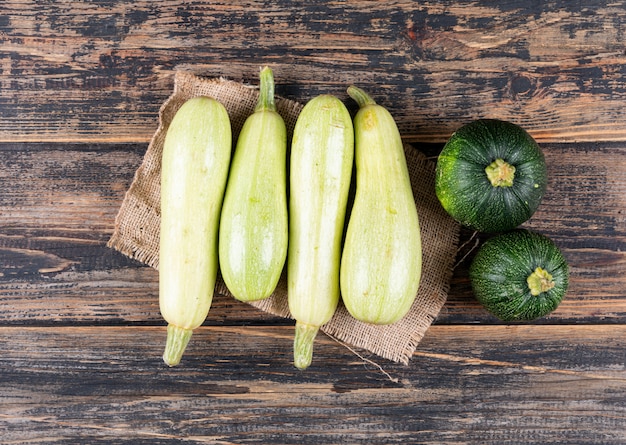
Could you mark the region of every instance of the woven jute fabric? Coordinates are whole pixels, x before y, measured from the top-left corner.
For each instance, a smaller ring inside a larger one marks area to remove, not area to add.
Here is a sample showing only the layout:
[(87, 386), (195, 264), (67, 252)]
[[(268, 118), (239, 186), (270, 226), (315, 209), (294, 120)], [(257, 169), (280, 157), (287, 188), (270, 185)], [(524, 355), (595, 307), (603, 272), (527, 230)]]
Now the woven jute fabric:
[[(321, 331), (348, 345), (366, 350), (389, 360), (407, 364), (425, 333), (439, 313), (446, 300), (457, 248), (460, 227), (446, 213), (440, 205), (434, 192), (434, 163), (413, 147), (406, 145), (405, 150), (408, 167), (419, 217), (423, 254), (422, 276), (417, 296), (411, 310), (404, 318), (392, 325), (378, 326), (361, 322), (353, 318), (341, 303), (332, 319), (321, 327)], [(176, 72), (173, 92), (160, 108), (158, 127), (120, 207), (108, 246), (151, 267), (158, 268), (160, 212), (160, 179), (162, 148), (169, 124), (182, 104), (191, 97), (208, 96), (220, 101), (229, 113), (235, 142), (247, 116), (253, 113), (258, 97), (258, 89), (236, 82), (219, 78), (203, 78), (190, 73)], [(282, 317), (291, 318), (288, 307), (286, 274), (284, 272), (275, 291), (267, 300), (249, 303), (266, 312)], [(276, 102), (277, 110), (285, 120), (289, 139), (303, 104), (277, 97)], [(216, 293), (233, 297), (218, 275)]]

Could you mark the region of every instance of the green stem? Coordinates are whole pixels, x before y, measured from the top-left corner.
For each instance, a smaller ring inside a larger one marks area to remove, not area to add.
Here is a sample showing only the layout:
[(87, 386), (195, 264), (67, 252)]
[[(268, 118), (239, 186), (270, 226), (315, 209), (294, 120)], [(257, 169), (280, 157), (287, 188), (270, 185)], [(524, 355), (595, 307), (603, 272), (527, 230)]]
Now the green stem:
[(274, 79), (272, 70), (266, 66), (260, 70), (260, 93), (257, 105), (256, 106), (255, 111), (276, 111), (276, 108), (274, 94)]
[(361, 89), (352, 85), (348, 87), (347, 92), (350, 97), (357, 102), (360, 108), (361, 108), (367, 105), (375, 105), (376, 103), (370, 96)]
[(176, 366), (180, 361), (193, 332), (191, 329), (182, 328), (171, 324), (167, 325), (167, 337), (165, 350), (163, 356), (164, 362), (169, 366)]
[(313, 343), (319, 329), (319, 327), (296, 321), (294, 343), (294, 365), (299, 369), (304, 370), (311, 364), (313, 352)]

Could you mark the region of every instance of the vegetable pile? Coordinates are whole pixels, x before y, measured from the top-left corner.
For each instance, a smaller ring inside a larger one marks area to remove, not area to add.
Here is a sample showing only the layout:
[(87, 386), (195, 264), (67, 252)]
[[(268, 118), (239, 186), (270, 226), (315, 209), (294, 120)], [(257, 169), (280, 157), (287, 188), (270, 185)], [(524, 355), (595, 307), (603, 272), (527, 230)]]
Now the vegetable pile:
[[(296, 368), (305, 369), (312, 363), (314, 342), (319, 328), (331, 319), (341, 299), (350, 315), (363, 322), (380, 325), (396, 323), (410, 311), (421, 281), (422, 251), (419, 221), (400, 134), (391, 113), (354, 85), (346, 91), (359, 107), (353, 119), (341, 100), (327, 93), (309, 100), (299, 114), (291, 141), (287, 140), (286, 126), (275, 105), (273, 72), (266, 66), (260, 72), (260, 92), (256, 110), (246, 119), (237, 141), (233, 141), (229, 117), (223, 105), (207, 96), (190, 99), (179, 108), (167, 131), (162, 157), (159, 295), (161, 314), (168, 324), (164, 360), (170, 367), (179, 364), (193, 331), (204, 322), (210, 309), (218, 270), (234, 298), (248, 302), (262, 300), (274, 293), (282, 273), (286, 270), (289, 311), (295, 320), (293, 359)], [(516, 228), (531, 217), (538, 207), (546, 190), (547, 176), (543, 152), (529, 134), (514, 124), (496, 120), (478, 120), (459, 129), (450, 139), (437, 159), (435, 192), (445, 210), (458, 222), (476, 231), (498, 235), (485, 242), (471, 263), (470, 277), (476, 298), (494, 315), (506, 321), (532, 320), (554, 311), (565, 294), (568, 281), (567, 264), (557, 246), (545, 236)], [(354, 201), (347, 199), (354, 184)]]
[(539, 146), (527, 132), (513, 123), (492, 119), (480, 119), (463, 126), (452, 135), (438, 157), (436, 169), (436, 194), (443, 207), (456, 221), (473, 230), (496, 235), (481, 246), (470, 266), (470, 281), (477, 300), (492, 314), (503, 321), (529, 321), (546, 315), (555, 310), (566, 293), (568, 282), (568, 265), (559, 248), (548, 237), (528, 230), (516, 228), (530, 218), (539, 206), (547, 187), (547, 171), (544, 156)]
[[(350, 314), (365, 323), (392, 324), (407, 315), (417, 294), (421, 275), (421, 242), (418, 217), (401, 138), (391, 114), (360, 89), (351, 85), (347, 92), (361, 108), (353, 119), (344, 104), (333, 95), (321, 95), (309, 101), (298, 116), (289, 153), (285, 124), (275, 108), (273, 72), (267, 66), (260, 71), (260, 95), (254, 114), (248, 117), (237, 140), (231, 163), (231, 128), (224, 106), (206, 97), (191, 99), (181, 106), (167, 130), (162, 165), (160, 260), (160, 309), (168, 325), (164, 360), (170, 367), (179, 363), (194, 329), (201, 325), (209, 312), (218, 265), (227, 288), (240, 301), (257, 301), (271, 296), (286, 265), (289, 309), (295, 319), (294, 366), (303, 370), (312, 363), (314, 339), (320, 327), (332, 318), (341, 297)], [(348, 219), (348, 196), (356, 163), (355, 196)]]

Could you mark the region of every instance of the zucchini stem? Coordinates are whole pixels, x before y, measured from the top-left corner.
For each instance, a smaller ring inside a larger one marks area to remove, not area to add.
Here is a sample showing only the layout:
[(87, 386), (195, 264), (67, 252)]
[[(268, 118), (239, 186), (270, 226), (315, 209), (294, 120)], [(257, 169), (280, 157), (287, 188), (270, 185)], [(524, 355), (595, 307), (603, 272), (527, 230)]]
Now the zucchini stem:
[(516, 168), (502, 159), (498, 158), (485, 168), (485, 172), (492, 186), (497, 187), (510, 187), (513, 185)]
[(165, 350), (163, 356), (163, 360), (169, 367), (177, 365), (180, 361), (193, 332), (193, 330), (176, 326), (172, 324), (168, 324), (167, 329), (167, 337)]
[(274, 94), (274, 84), (273, 71), (268, 67), (266, 66), (260, 70), (260, 90), (258, 102), (255, 108), (255, 112), (260, 111), (276, 111), (276, 108)]
[(368, 105), (376, 105), (376, 102), (366, 93), (361, 89), (355, 86), (350, 85), (347, 90), (348, 95), (358, 104), (360, 108), (362, 108)]
[(301, 370), (308, 368), (312, 361), (313, 349), (314, 340), (320, 327), (307, 324), (296, 320), (294, 343), (294, 366)]
[(551, 274), (545, 270), (538, 266), (533, 273), (527, 278), (527, 283), (530, 289), (531, 295), (536, 296), (551, 289), (555, 287), (555, 283)]

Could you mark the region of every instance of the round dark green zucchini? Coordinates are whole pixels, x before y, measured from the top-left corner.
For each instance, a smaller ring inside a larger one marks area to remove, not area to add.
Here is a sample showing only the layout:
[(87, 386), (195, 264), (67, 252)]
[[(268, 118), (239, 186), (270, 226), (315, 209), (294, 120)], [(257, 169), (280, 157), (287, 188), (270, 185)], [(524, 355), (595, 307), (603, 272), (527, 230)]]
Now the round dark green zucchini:
[(471, 285), (477, 300), (491, 313), (503, 321), (529, 321), (546, 315), (555, 310), (562, 300), (567, 290), (569, 278), (568, 265), (562, 253), (552, 240), (544, 235), (524, 229), (517, 229), (491, 238), (482, 245), (473, 259), (469, 270)]
[(444, 147), (438, 159), (436, 169), (436, 194), (445, 210), (457, 221), (467, 227), (485, 233), (503, 232), (515, 228), (530, 218), (539, 206), (545, 192), (547, 183), (547, 173), (544, 155), (537, 143), (524, 129), (510, 122), (491, 119), (480, 119), (472, 122), (462, 127), (454, 133)]

